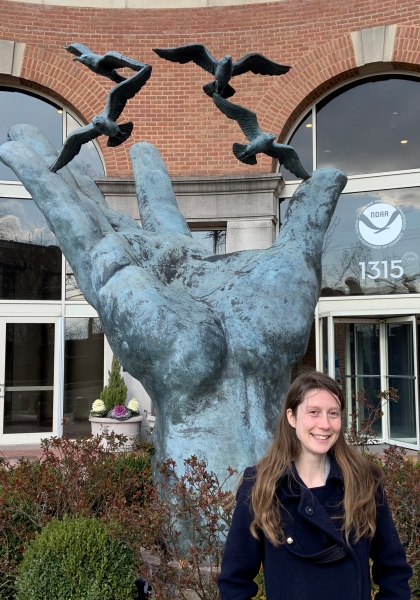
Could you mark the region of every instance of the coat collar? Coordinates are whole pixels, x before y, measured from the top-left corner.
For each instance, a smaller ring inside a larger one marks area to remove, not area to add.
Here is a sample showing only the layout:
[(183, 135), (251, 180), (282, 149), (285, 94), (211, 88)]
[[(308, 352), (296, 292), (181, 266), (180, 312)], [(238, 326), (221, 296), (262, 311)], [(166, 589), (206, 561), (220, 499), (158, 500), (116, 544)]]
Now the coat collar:
[[(333, 454), (329, 453), (328, 455), (330, 459), (330, 471), (326, 481), (326, 485), (333, 480), (337, 480), (344, 483), (344, 479), (340, 469), (336, 460)], [(301, 486), (306, 487), (304, 483), (299, 476), (294, 462), (292, 461), (290, 466), (286, 469), (280, 477), (278, 481), (279, 486), (283, 481), (285, 479), (291, 479), (296, 481)]]

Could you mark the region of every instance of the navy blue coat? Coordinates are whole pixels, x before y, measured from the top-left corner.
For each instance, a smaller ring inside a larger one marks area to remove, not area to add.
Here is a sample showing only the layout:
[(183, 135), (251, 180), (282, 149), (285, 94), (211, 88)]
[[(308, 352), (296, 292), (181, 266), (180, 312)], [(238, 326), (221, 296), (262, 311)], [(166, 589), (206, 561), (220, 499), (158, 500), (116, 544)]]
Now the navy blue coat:
[[(330, 518), (340, 515), (344, 489), (343, 478), (336, 462), (332, 458), (330, 471), (325, 487), (312, 491), (306, 487), (297, 475), (286, 474), (280, 479), (277, 494), (283, 507), (281, 515), (284, 532), (289, 542), (276, 547), (262, 534), (259, 541), (250, 534), (250, 525), (253, 517), (250, 505), (250, 495), (255, 474), (255, 468), (246, 469), (243, 481), (237, 493), (237, 502), (226, 544), (218, 584), (222, 600), (248, 600), (257, 594), (257, 587), (253, 580), (263, 563), (267, 600), (371, 600), (371, 588), (369, 566), (369, 557), (373, 560), (373, 578), (380, 588), (375, 600), (409, 600), (411, 596), (408, 581), (412, 573), (393, 521), (384, 492), (378, 493), (376, 531), (373, 540), (363, 538), (354, 545), (348, 545), (343, 539), (340, 529), (342, 521)], [(345, 551), (345, 556), (336, 562), (325, 564), (314, 564), (310, 558), (330, 547), (337, 542)]]

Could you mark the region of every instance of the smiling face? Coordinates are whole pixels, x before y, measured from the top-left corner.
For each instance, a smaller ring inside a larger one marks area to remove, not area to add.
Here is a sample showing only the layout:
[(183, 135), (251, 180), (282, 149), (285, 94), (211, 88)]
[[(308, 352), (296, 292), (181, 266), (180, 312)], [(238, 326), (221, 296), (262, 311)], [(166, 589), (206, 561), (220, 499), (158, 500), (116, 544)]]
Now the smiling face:
[(325, 455), (332, 447), (338, 438), (342, 425), (340, 404), (337, 397), (325, 389), (314, 389), (306, 392), (302, 401), (298, 406), (294, 415), (290, 408), (286, 413), (289, 424), (295, 429), (296, 435), (301, 444), (302, 458), (313, 456)]

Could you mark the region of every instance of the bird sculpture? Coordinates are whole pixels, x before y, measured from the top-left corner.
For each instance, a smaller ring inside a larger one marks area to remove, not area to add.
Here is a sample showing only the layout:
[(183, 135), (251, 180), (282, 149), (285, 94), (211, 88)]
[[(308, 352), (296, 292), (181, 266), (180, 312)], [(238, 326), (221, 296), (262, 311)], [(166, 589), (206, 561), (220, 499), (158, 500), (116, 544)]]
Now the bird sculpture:
[(63, 44), (63, 48), (75, 56), (74, 60), (82, 63), (95, 73), (106, 77), (118, 84), (126, 80), (126, 78), (119, 74), (116, 69), (127, 67), (135, 71), (139, 71), (144, 68), (146, 64), (128, 57), (116, 52), (110, 51), (103, 55), (96, 54), (87, 47), (80, 43), (74, 43), (67, 46)]
[(266, 133), (261, 130), (258, 124), (257, 115), (250, 110), (227, 100), (215, 93), (212, 99), (221, 112), (231, 119), (237, 121), (243, 132), (249, 141), (249, 144), (244, 144), (234, 143), (232, 148), (233, 152), (237, 159), (244, 163), (252, 165), (257, 164), (256, 154), (263, 153), (277, 159), (284, 167), (298, 178), (305, 179), (309, 178), (309, 174), (304, 169), (294, 148), (290, 145), (280, 144), (275, 142), (276, 136), (271, 133)]
[(146, 64), (138, 73), (116, 85), (109, 93), (105, 109), (101, 114), (95, 116), (90, 124), (74, 131), (69, 134), (57, 159), (50, 167), (50, 171), (55, 172), (67, 165), (80, 151), (82, 145), (96, 138), (101, 135), (105, 135), (109, 137), (107, 145), (111, 147), (115, 147), (123, 143), (131, 134), (134, 124), (130, 121), (119, 125), (115, 122), (121, 114), (126, 104), (127, 100), (133, 98), (145, 84), (151, 75), (152, 67)]
[(203, 90), (211, 98), (215, 92), (224, 98), (229, 98), (235, 94), (235, 89), (228, 84), (232, 77), (237, 76), (250, 71), (255, 74), (268, 75), (281, 75), (289, 71), (290, 67), (281, 65), (270, 60), (260, 54), (254, 53), (248, 54), (234, 63), (230, 54), (219, 60), (215, 59), (203, 44), (193, 43), (187, 45), (171, 48), (154, 48), (153, 51), (163, 59), (183, 64), (192, 61), (208, 72), (215, 76), (215, 81), (204, 85)]

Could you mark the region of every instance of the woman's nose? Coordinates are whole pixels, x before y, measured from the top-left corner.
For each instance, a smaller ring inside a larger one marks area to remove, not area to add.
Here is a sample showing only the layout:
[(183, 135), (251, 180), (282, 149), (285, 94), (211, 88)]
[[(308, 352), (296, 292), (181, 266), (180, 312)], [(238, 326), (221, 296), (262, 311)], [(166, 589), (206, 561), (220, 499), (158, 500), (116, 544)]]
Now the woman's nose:
[(321, 428), (325, 429), (329, 429), (330, 427), (329, 419), (327, 414), (322, 413), (320, 416), (320, 420), (318, 424)]

